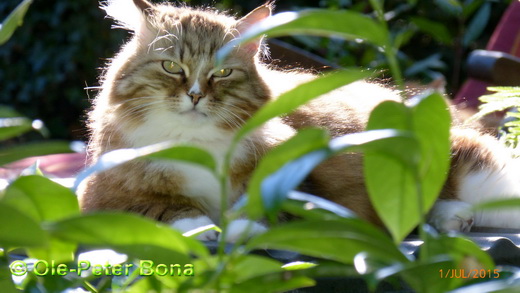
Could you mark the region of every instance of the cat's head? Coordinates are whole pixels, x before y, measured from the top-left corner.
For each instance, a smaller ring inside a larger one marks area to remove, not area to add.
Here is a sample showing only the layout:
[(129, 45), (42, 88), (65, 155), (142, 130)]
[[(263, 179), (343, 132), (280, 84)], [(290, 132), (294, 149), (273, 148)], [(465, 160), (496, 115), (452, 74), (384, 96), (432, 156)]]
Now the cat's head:
[(270, 92), (257, 71), (258, 53), (261, 47), (261, 40), (256, 40), (236, 48), (223, 63), (220, 67), (216, 67), (215, 54), (219, 49), (232, 40), (238, 37), (251, 26), (271, 15), (271, 6), (267, 4), (259, 7), (241, 19), (236, 19), (209, 9), (198, 9), (170, 4), (155, 5), (143, 0), (113, 0), (106, 3), (103, 7), (122, 27), (133, 31), (132, 39), (112, 62), (104, 81), (104, 90), (109, 89), (107, 94), (108, 104), (119, 109), (121, 118), (136, 123), (148, 118), (157, 109), (166, 110), (172, 113), (172, 118), (179, 119), (190, 125), (212, 123), (222, 128), (236, 129), (260, 107), (266, 102)]

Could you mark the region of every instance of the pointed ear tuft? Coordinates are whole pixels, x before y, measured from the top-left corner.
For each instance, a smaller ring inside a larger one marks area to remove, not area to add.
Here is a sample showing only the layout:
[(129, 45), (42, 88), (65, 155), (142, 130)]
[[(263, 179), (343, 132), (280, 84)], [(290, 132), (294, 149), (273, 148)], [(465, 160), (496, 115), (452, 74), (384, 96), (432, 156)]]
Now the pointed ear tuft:
[(102, 2), (101, 7), (106, 12), (108, 16), (112, 18), (118, 23), (118, 27), (126, 29), (137, 32), (142, 28), (145, 21), (144, 13), (149, 11), (154, 7), (150, 3), (145, 0), (109, 0)]
[(152, 8), (152, 4), (145, 0), (133, 0), (134, 3), (136, 7), (137, 7), (142, 11), (144, 12), (145, 11)]
[[(267, 18), (271, 16), (274, 5), (274, 1), (268, 1), (263, 5), (255, 9), (245, 16), (238, 21), (236, 28), (241, 35), (242, 35), (249, 29), (254, 25)], [(259, 49), (261, 44), (262, 38), (258, 39), (250, 42), (242, 46), (247, 50), (252, 53), (256, 53)]]

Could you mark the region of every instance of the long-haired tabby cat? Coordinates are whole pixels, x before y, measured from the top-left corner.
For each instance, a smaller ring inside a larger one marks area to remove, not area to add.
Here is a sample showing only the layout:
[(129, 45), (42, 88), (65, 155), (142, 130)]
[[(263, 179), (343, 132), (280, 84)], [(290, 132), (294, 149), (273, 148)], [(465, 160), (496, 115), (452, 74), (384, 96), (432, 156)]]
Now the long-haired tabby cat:
[[(213, 154), (220, 164), (236, 130), (263, 105), (281, 93), (315, 77), (309, 74), (271, 70), (260, 62), (261, 39), (235, 48), (220, 68), (215, 66), (215, 52), (255, 24), (271, 15), (272, 4), (266, 3), (239, 20), (210, 9), (195, 9), (180, 5), (164, 4), (156, 5), (143, 0), (114, 0), (105, 3), (104, 10), (122, 26), (134, 32), (133, 36), (110, 63), (102, 79), (102, 90), (96, 98), (89, 119), (91, 138), (89, 149), (93, 162), (103, 154), (114, 149), (139, 147), (165, 141), (170, 141), (201, 147)], [(165, 222), (182, 231), (218, 222), (220, 199), (218, 181), (203, 169), (183, 163), (141, 161), (133, 161), (90, 178), (81, 194), (81, 206), (84, 211), (103, 210), (121, 210), (134, 212)], [(430, 223), (442, 230), (467, 230), (474, 224), (483, 226), (520, 227), (520, 215), (506, 212), (473, 215), (466, 210), (467, 204), (497, 196), (520, 196), (520, 173), (514, 170), (510, 160), (494, 139), (470, 130), (453, 129), (452, 134), (452, 165), (448, 179), (439, 200), (430, 213)], [(369, 111), (383, 100), (398, 99), (397, 93), (372, 83), (357, 82), (318, 98), (284, 119), (274, 119), (243, 141), (232, 159), (229, 200), (233, 202), (242, 194), (250, 176), (262, 155), (294, 134), (297, 129), (309, 126), (325, 127), (334, 136), (363, 131)], [(367, 197), (362, 174), (362, 157), (358, 154), (345, 154), (328, 160), (313, 171), (304, 190), (342, 204), (373, 223), (381, 224)], [(246, 220), (238, 220), (230, 224), (229, 241), (233, 240), (244, 231)], [(200, 239), (216, 239), (217, 233), (212, 231), (200, 235)], [(254, 223), (251, 233), (262, 232), (265, 228), (261, 223)]]

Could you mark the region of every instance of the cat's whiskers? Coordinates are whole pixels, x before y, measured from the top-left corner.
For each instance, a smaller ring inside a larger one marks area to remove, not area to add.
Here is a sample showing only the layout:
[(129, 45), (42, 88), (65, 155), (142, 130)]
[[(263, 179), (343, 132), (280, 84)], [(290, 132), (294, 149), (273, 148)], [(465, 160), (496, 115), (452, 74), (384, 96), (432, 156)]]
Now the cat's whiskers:
[[(125, 109), (121, 115), (121, 120), (127, 119), (130, 115), (135, 115), (129, 120), (126, 121), (131, 122), (138, 119), (140, 115), (150, 110), (153, 110), (155, 105), (156, 106), (162, 104), (163, 101), (159, 100), (155, 100), (157, 101), (152, 101), (147, 103), (136, 105), (127, 109)], [(158, 108), (160, 107), (155, 107)]]
[(229, 126), (230, 122), (233, 126), (232, 129), (237, 129), (241, 127), (240, 121), (236, 119), (238, 118), (237, 117), (232, 115), (233, 113), (227, 109), (223, 108), (222, 109), (218, 109), (215, 111), (213, 112), (216, 114), (228, 123)]
[(245, 122), (245, 120), (232, 111), (224, 107), (217, 109), (224, 112), (223, 114), (231, 115), (228, 117), (231, 118), (232, 118), (232, 120), (237, 126), (239, 129)]
[(249, 118), (253, 115), (250, 112), (243, 109), (236, 105), (229, 103), (223, 103), (223, 105), (230, 107), (247, 115), (247, 118)]
[(215, 115), (217, 116), (232, 129), (235, 129), (236, 127), (236, 125), (233, 125), (231, 120), (230, 122), (223, 114), (218, 112), (214, 112)]

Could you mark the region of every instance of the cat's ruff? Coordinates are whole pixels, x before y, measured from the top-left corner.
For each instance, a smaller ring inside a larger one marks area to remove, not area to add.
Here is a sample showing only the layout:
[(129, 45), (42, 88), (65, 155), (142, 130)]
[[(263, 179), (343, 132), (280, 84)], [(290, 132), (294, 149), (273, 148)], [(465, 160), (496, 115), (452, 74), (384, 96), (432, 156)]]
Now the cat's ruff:
[[(258, 56), (263, 47), (260, 38), (234, 49), (220, 68), (215, 68), (215, 53), (223, 46), (239, 36), (251, 26), (270, 16), (272, 7), (266, 3), (239, 20), (209, 9), (197, 9), (169, 4), (154, 5), (144, 0), (111, 0), (103, 4), (103, 8), (120, 26), (133, 32), (133, 37), (109, 63), (101, 80), (102, 85), (89, 116), (90, 141), (89, 152), (93, 160), (113, 149), (139, 147), (168, 140), (204, 148), (216, 158), (219, 167), (237, 129), (263, 105), (284, 92), (314, 78), (311, 74), (273, 70), (260, 62)], [(186, 164), (176, 163), (137, 161), (128, 163), (89, 178), (80, 195), (82, 211), (103, 210), (122, 210), (134, 212), (168, 223), (183, 232), (202, 226), (218, 223), (220, 211), (220, 183), (206, 170)], [(520, 228), (520, 213), (487, 212), (474, 215), (468, 210), (470, 204), (502, 196), (520, 197), (520, 181), (518, 167), (500, 154), (503, 150), (497, 141), (472, 130), (454, 130), (452, 134), (452, 163), (450, 174), (439, 200), (430, 213), (429, 222), (440, 230), (467, 231), (472, 225)], [(248, 179), (262, 156), (271, 149), (295, 134), (298, 129), (310, 126), (326, 128), (334, 136), (363, 131), (369, 112), (383, 100), (400, 100), (398, 93), (379, 85), (362, 81), (351, 84), (314, 100), (283, 119), (273, 119), (243, 141), (232, 158), (228, 196), (230, 205), (244, 192)], [(361, 217), (376, 224), (381, 224), (369, 201), (362, 175), (362, 158), (360, 154), (344, 154), (325, 161), (310, 174), (301, 191), (318, 195), (350, 208)], [(264, 231), (264, 225), (240, 219), (230, 223), (227, 240), (232, 241)], [(199, 235), (199, 239), (214, 240), (219, 236), (211, 229)]]

